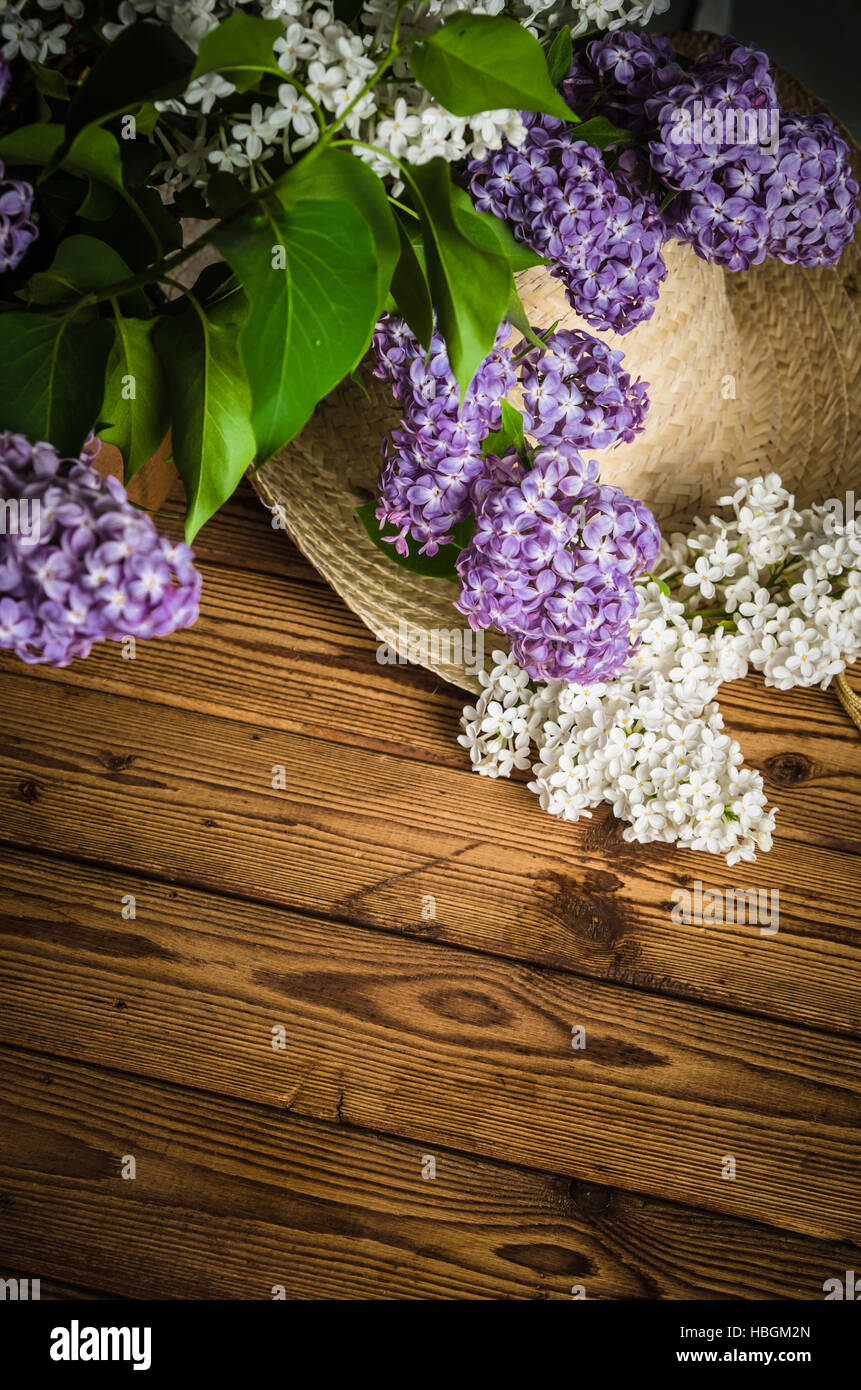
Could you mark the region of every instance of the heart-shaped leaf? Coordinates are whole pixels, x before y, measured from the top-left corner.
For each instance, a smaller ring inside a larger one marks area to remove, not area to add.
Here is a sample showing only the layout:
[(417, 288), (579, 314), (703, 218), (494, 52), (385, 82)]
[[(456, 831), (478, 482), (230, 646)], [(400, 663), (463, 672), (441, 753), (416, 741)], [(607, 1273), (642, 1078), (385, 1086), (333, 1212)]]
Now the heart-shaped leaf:
[(111, 133), (98, 127), (90, 127), (82, 131), (71, 143), (70, 147), (64, 151), (64, 127), (55, 123), (39, 123), (19, 128), (0, 138), (0, 159), (6, 163), (46, 166), (45, 178), (57, 166), (84, 178), (94, 178), (109, 185), (124, 195), (122, 164), (119, 143)]
[(416, 46), (411, 53), (410, 66), (416, 79), (453, 115), (465, 117), (500, 108), (512, 108), (546, 113), (569, 121), (577, 118), (553, 87), (541, 45), (518, 21), (501, 16), (474, 15), (468, 12), (460, 12), (451, 16), (442, 27)]
[(327, 150), (319, 157), (298, 164), (279, 192), (279, 197), (283, 205), (288, 208), (298, 202), (331, 198), (352, 203), (366, 221), (376, 246), (378, 297), (376, 317), (381, 313), (400, 252), (400, 244), (396, 223), (386, 191), (380, 179), (366, 164), (351, 153), (341, 150)]
[(106, 362), (112, 339), (111, 325), (104, 319), (11, 312), (0, 317), (0, 417), (4, 429), (25, 434), (31, 441), (48, 441), (63, 456), (77, 456), (94, 423), (103, 395)]
[(378, 293), (378, 268), (374, 241), (365, 219), (352, 204), (341, 200), (309, 200), (275, 212), (269, 207), (258, 213), (248, 212), (219, 230), (215, 243), (242, 283), (250, 302), (250, 314), (241, 336), (240, 351), (251, 388), (258, 461), (263, 463), (301, 429), (321, 399), (356, 366), (369, 345), (375, 322)]
[[(131, 276), (129, 268), (113, 247), (98, 239), (85, 235), (73, 235), (60, 243), (53, 262), (48, 269), (34, 274), (26, 287), (30, 303), (38, 304), (54, 304), (91, 291), (101, 291)], [(147, 301), (142, 291), (138, 290), (127, 296), (127, 306), (133, 312), (147, 315)]]

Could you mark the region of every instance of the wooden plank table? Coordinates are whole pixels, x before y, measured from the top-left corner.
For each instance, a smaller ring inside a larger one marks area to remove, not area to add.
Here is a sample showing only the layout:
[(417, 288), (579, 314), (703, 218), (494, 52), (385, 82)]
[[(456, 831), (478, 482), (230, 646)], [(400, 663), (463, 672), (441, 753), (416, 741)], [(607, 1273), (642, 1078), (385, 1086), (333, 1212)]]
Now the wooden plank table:
[[(243, 490), (198, 539), (204, 587), (202, 618), (192, 631), (140, 646), (131, 661), (113, 644), (63, 672), (0, 661), (0, 1111), (0, 1275), (41, 1277), (43, 1298), (271, 1298), (278, 1285), (293, 1299), (822, 1298), (824, 1280), (861, 1267), (859, 1172), (859, 736), (832, 693), (767, 691), (757, 677), (723, 688), (723, 714), (780, 809), (774, 852), (733, 870), (711, 856), (625, 843), (611, 815), (567, 827), (545, 815), (521, 782), (487, 782), (470, 773), (455, 739), (462, 697), (421, 669), (378, 665), (375, 641)], [(756, 925), (682, 926), (671, 919), (674, 888), (777, 888), (780, 931), (764, 936)]]

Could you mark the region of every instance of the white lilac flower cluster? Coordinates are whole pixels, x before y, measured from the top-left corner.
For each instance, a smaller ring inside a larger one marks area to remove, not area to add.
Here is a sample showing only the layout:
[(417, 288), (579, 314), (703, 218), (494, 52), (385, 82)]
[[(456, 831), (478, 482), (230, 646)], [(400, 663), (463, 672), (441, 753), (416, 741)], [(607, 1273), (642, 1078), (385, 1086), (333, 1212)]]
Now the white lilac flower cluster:
[(37, 3), (13, 3), (9, 0), (0, 0), (0, 55), (8, 64), (17, 59), (44, 64), (65, 53), (71, 25), (68, 21), (74, 22), (84, 15), (84, 0), (41, 0)]
[(760, 773), (744, 766), (740, 746), (726, 734), (715, 698), (721, 682), (743, 677), (751, 666), (764, 673), (765, 683), (784, 690), (797, 685), (827, 687), (832, 677), (861, 656), (861, 533), (853, 520), (846, 523), (828, 505), (799, 511), (776, 473), (752, 480), (737, 479), (737, 491), (719, 501), (732, 515), (697, 523), (688, 537), (676, 533), (663, 542), (656, 570), (638, 586), (640, 605), (631, 627), (631, 657), (618, 678), (586, 688), (557, 681), (536, 687), (508, 654), (497, 651), (476, 706), (465, 708), (460, 739), (478, 773), (495, 778), (531, 766), (535, 779), (528, 784), (547, 812), (574, 821), (606, 801), (625, 824), (624, 839), (644, 843), (658, 839), (725, 855), (730, 865), (770, 848), (775, 812), (767, 808)]
[[(317, 140), (321, 122), (345, 114), (344, 133), (385, 153), (356, 149), (382, 177), (397, 177), (391, 157), (419, 164), (441, 155), (448, 162), (480, 157), (507, 141), (519, 145), (525, 133), (517, 110), (493, 110), (465, 119), (447, 112), (413, 81), (405, 59), (395, 60), (394, 79), (365, 90), (384, 55), (398, 9), (397, 0), (365, 0), (357, 31), (335, 18), (332, 0), (134, 0), (119, 0), (115, 20), (103, 24), (102, 34), (109, 42), (139, 18), (165, 22), (196, 52), (206, 34), (235, 11), (281, 21), (285, 31), (274, 47), (284, 78), (274, 97), (250, 101), (247, 107), (216, 121), (214, 109), (236, 90), (221, 74), (212, 73), (194, 82), (180, 100), (160, 104), (187, 122), (187, 128), (157, 129), (167, 156), (159, 171), (178, 188), (191, 184), (203, 188), (214, 170), (237, 174), (256, 188), (267, 179), (265, 164), (278, 153), (291, 159)], [(473, 14), (508, 14), (542, 35), (565, 21), (576, 32), (646, 22), (652, 13), (666, 9), (670, 0), (585, 0), (570, 6), (546, 0), (478, 0), (466, 7), (461, 0), (417, 0), (406, 7), (400, 32), (408, 36), (436, 29), (450, 14), (468, 7)], [(71, 24), (84, 14), (84, 0), (0, 0), (0, 58), (45, 62), (66, 52)]]

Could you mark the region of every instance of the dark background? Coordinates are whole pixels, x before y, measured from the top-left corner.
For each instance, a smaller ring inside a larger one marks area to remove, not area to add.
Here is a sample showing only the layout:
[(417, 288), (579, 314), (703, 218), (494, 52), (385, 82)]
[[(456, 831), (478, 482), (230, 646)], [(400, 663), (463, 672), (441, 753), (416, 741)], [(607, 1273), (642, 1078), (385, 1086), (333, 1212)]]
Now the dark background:
[(858, 79), (858, 63), (861, 52), (861, 5), (858, 0), (791, 0), (673, 0), (669, 10), (652, 21), (648, 28), (662, 32), (684, 29), (704, 29), (719, 33), (731, 33), (742, 40), (755, 42), (765, 50), (776, 64), (792, 73), (828, 105), (833, 114), (847, 126), (857, 140), (861, 137), (861, 86)]

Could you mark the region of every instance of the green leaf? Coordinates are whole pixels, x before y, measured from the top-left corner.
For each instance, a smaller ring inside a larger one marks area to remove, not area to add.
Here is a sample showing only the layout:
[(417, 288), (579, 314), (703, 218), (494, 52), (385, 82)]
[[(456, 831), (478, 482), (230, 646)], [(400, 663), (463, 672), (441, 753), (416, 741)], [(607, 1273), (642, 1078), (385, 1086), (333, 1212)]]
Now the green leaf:
[(40, 184), (59, 169), (89, 179), (97, 179), (124, 195), (122, 164), (119, 145), (113, 134), (98, 127), (87, 128), (74, 139), (69, 148), (64, 148), (64, 127), (55, 123), (41, 123), (23, 127), (0, 138), (0, 159), (9, 164), (45, 165), (39, 180)]
[(79, 216), (85, 220), (94, 221), (103, 221), (110, 217), (117, 209), (117, 197), (113, 189), (91, 178), (88, 183), (86, 196), (78, 209)]
[(97, 127), (86, 129), (73, 141), (69, 149), (58, 159), (64, 143), (64, 128), (57, 123), (41, 123), (22, 127), (0, 138), (0, 158), (7, 164), (44, 165), (53, 174), (53, 163), (73, 174), (86, 178), (94, 178), (124, 193), (120, 149), (118, 142), (112, 134)]
[(236, 175), (217, 170), (207, 181), (206, 200), (212, 213), (221, 220), (231, 217), (248, 199), (248, 191)]
[(64, 135), (64, 127), (56, 123), (36, 123), (19, 127), (0, 137), (0, 158), (7, 164), (46, 165), (62, 144)]
[[(143, 186), (126, 195), (126, 203), (143, 213), (159, 241), (163, 252), (179, 249), (182, 244), (182, 228), (179, 220), (165, 205), (157, 189), (147, 186)], [(150, 246), (150, 257), (153, 250)]]
[(268, 208), (258, 213), (249, 212), (219, 229), (214, 242), (245, 288), (251, 308), (239, 347), (251, 388), (258, 460), (262, 463), (290, 440), (307, 421), (317, 403), (356, 366), (369, 345), (375, 322), (377, 298), (377, 264), (374, 242), (365, 220), (352, 204), (335, 200), (300, 202), (277, 214)]
[(168, 26), (139, 20), (123, 30), (117, 38), (100, 52), (70, 105), (66, 126), (69, 138), (93, 123), (101, 123), (120, 115), (132, 114), (139, 105), (179, 96), (186, 90), (195, 61), (194, 53)]
[[(107, 243), (86, 235), (73, 235), (60, 243), (53, 262), (48, 269), (34, 274), (26, 287), (29, 302), (40, 305), (55, 304), (87, 292), (104, 290), (114, 284), (130, 277), (131, 273), (123, 258)], [(126, 297), (135, 311), (147, 315), (147, 301), (141, 290)]]
[(387, 523), (382, 527), (375, 515), (376, 503), (372, 501), (357, 507), (356, 511), (369, 537), (375, 545), (393, 564), (412, 573), (426, 577), (445, 579), (457, 583), (459, 578), (456, 568), (456, 560), (475, 530), (475, 521), (471, 518), (451, 528), (454, 540), (447, 545), (440, 548), (433, 557), (417, 553), (404, 556), (397, 552), (391, 540), (387, 541), (384, 537), (396, 537), (399, 531)]
[(161, 114), (154, 104), (148, 101), (143, 104), (136, 114), (136, 129), (138, 134), (148, 137), (153, 134), (161, 118)]
[(29, 66), (32, 73), (36, 89), (45, 96), (57, 100), (68, 100), (68, 83), (64, 76), (57, 69), (49, 68), (36, 62), (31, 62)]
[(406, 228), (399, 217), (397, 221), (401, 251), (392, 280), (391, 289), (395, 310), (404, 319), (419, 342), (429, 351), (433, 330), (433, 305), (424, 267), (420, 261)]
[(98, 127), (91, 127), (82, 131), (73, 141), (67, 153), (60, 158), (58, 167), (66, 168), (70, 172), (98, 180), (124, 194), (122, 161), (118, 142), (112, 134)]
[(492, 214), (476, 209), (468, 193), (458, 185), (452, 184), (452, 202), (455, 218), (462, 231), (479, 245), (488, 249), (500, 251), (506, 258), (513, 273), (539, 265), (550, 264), (547, 260), (537, 255), (533, 250), (516, 239), (508, 223)]
[[(153, 264), (154, 244), (141, 219), (142, 212), (165, 251), (176, 249), (181, 245), (182, 229), (179, 220), (166, 209), (157, 191), (145, 186), (126, 193), (123, 200), (106, 220), (92, 222), (86, 229), (99, 238), (121, 248), (123, 256), (135, 273)], [(47, 192), (56, 180), (52, 179), (44, 187)]]
[(227, 74), (235, 86), (237, 77), (271, 72), (286, 81), (285, 72), (278, 67), (274, 54), (274, 42), (285, 33), (281, 20), (267, 20), (236, 12), (205, 35), (201, 41), (191, 78), (192, 81), (213, 71)]
[(513, 446), (513, 442), (505, 430), (501, 429), (497, 431), (493, 431), (488, 434), (483, 441), (481, 451), (483, 455), (494, 454), (503, 457)]
[(202, 269), (194, 284), (192, 292), (199, 303), (205, 307), (214, 306), (221, 303), (229, 297), (240, 294), (247, 314), (247, 302), (236, 277), (229, 266), (222, 260), (207, 265)]
[(455, 216), (449, 166), (439, 157), (419, 166), (401, 164), (403, 175), (411, 191), (421, 221), (428, 276), (439, 327), (446, 343), (450, 365), (463, 395), (480, 363), (492, 350), (497, 330), (504, 316), (513, 286), (511, 268), (501, 252), (480, 246), (462, 230)]
[(524, 458), (528, 457), (530, 450), (525, 439), (522, 415), (504, 398), (501, 403), (502, 411), (502, 426), (500, 430), (492, 432), (486, 437), (482, 445), (482, 454), (492, 453), (501, 456), (514, 449)]
[(164, 369), (171, 415), (173, 460), (184, 484), (187, 499), (186, 536), (190, 542), (199, 529), (232, 494), (254, 457), (255, 440), (250, 418), (251, 396), (237, 349), (239, 319), (225, 315), (221, 321), (192, 307), (183, 315), (163, 319), (153, 339)]
[[(82, 198), (86, 200), (88, 185), (72, 175), (59, 174), (40, 189), (37, 204), (40, 217), (40, 229), (43, 237), (49, 236), (52, 241), (58, 240), (74, 217), (79, 214)], [(115, 196), (108, 190), (104, 190), (111, 197)]]
[[(544, 350), (546, 345), (536, 333), (529, 321), (525, 310), (516, 288), (513, 286), (510, 300), (505, 315), (508, 322), (522, 334), (532, 346)], [(544, 337), (548, 336), (555, 331), (556, 323), (544, 331)]]
[(567, 120), (578, 119), (556, 91), (550, 79), (544, 54), (538, 41), (514, 19), (461, 12), (450, 17), (443, 26), (417, 45), (412, 51), (410, 65), (413, 75), (447, 110), (457, 116), (465, 117), (500, 108), (513, 108), (541, 112)]
[(350, 202), (360, 212), (368, 226), (376, 246), (378, 295), (376, 317), (381, 313), (400, 252), (400, 243), (395, 219), (383, 184), (378, 176), (360, 159), (344, 150), (327, 150), (320, 156), (298, 165), (279, 191), (279, 198), (287, 209), (300, 201), (334, 199)]
[(557, 34), (547, 54), (547, 66), (551, 82), (555, 89), (568, 76), (573, 60), (573, 44), (571, 31), (569, 25), (564, 25)]
[(98, 417), (108, 423), (100, 432), (100, 439), (116, 446), (124, 457), (126, 483), (156, 452), (170, 427), (170, 415), (164, 371), (152, 337), (159, 320), (127, 318), (120, 315), (116, 317), (114, 342), (107, 363), (104, 399)]
[(630, 132), (613, 125), (604, 117), (598, 116), (580, 124), (577, 129), (576, 136), (577, 140), (583, 140), (592, 146), (601, 149), (618, 145), (629, 145), (636, 142), (636, 136)]
[(509, 436), (520, 454), (525, 455), (528, 451), (524, 433), (523, 416), (507, 399), (503, 398), (501, 402), (502, 428)]
[(135, 139), (123, 139), (120, 144), (124, 183), (131, 189), (152, 181), (159, 182), (158, 178), (152, 179), (154, 168), (164, 156), (163, 150), (154, 142)]
[(33, 441), (50, 441), (62, 456), (77, 456), (97, 416), (103, 392), (106, 361), (111, 343), (111, 326), (106, 320), (97, 318), (84, 322), (71, 316), (57, 317), (33, 313), (13, 312), (3, 314), (0, 336), (0, 415), (4, 429), (25, 434)]

